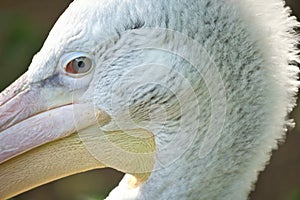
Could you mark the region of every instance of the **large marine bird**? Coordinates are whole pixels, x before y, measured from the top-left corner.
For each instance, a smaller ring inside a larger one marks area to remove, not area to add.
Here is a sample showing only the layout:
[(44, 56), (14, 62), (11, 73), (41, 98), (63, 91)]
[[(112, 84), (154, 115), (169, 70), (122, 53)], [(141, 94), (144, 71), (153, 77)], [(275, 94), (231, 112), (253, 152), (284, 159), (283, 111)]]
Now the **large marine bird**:
[(0, 95), (0, 199), (6, 199), (43, 184), (69, 175), (98, 168), (111, 167), (127, 174), (106, 199), (246, 199), (254, 184), (258, 175), (270, 158), (271, 152), (285, 135), (287, 127), (294, 124), (287, 116), (295, 104), (295, 95), (298, 89), (296, 64), (298, 60), (296, 44), (298, 39), (294, 30), (298, 23), (282, 0), (188, 0), (184, 1), (172, 0), (75, 0), (61, 16), (51, 31), (42, 48), (34, 57), (28, 71)]

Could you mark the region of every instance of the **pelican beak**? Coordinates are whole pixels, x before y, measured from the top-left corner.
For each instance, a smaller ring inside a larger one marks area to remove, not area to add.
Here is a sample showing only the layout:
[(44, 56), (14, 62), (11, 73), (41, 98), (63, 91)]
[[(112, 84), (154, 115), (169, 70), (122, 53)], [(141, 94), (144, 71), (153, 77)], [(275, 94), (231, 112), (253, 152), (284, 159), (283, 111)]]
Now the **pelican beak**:
[[(63, 177), (77, 173), (87, 171), (93, 169), (107, 167), (115, 167), (104, 164), (93, 156), (90, 149), (86, 147), (86, 141), (91, 146), (104, 146), (108, 143), (102, 139), (107, 137), (99, 137), (99, 126), (109, 122), (110, 118), (105, 112), (94, 108), (94, 106), (86, 103), (75, 102), (73, 92), (63, 90), (62, 86), (58, 86), (48, 81), (41, 83), (29, 84), (27, 75), (26, 73), (8, 88), (0, 94), (0, 199), (7, 199), (38, 186)], [(121, 138), (130, 141), (127, 137), (120, 137), (123, 135), (119, 133), (117, 134), (110, 134), (113, 139), (110, 141), (116, 141)], [(79, 133), (84, 133), (87, 139), (83, 142)], [(100, 150), (100, 153), (105, 152), (113, 154), (113, 150)], [(154, 146), (152, 138), (146, 146)], [(114, 155), (105, 155), (111, 157)], [(139, 145), (138, 149), (142, 149)]]
[[(26, 73), (8, 88), (0, 94), (0, 199), (6, 199), (28, 190), (37, 186), (68, 175), (96, 168), (105, 167), (98, 160), (94, 159), (82, 144), (76, 132), (98, 123), (97, 119), (101, 119), (103, 112), (94, 110), (92, 105), (76, 103), (72, 101), (72, 95), (67, 93), (63, 93), (61, 89), (50, 84), (28, 84), (27, 74)], [(73, 165), (79, 162), (79, 165)]]

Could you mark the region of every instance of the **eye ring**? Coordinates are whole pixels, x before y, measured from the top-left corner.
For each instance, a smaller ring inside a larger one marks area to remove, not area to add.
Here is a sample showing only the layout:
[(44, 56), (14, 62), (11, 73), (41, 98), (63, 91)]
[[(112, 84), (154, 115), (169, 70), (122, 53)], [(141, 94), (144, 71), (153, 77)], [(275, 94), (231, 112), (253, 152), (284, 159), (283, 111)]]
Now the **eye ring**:
[(61, 68), (66, 75), (77, 78), (80, 77), (84, 76), (91, 72), (94, 66), (94, 60), (89, 54), (82, 52), (71, 52), (62, 56), (60, 63)]

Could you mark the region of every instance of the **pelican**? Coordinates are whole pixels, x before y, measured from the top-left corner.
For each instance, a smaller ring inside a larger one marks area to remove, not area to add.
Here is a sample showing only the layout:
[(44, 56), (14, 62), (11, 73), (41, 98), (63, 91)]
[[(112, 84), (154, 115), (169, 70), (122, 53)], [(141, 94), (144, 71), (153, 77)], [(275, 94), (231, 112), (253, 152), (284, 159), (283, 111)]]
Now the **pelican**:
[(297, 80), (298, 69), (295, 65), (298, 60), (296, 44), (298, 39), (293, 29), (299, 25), (282, 0), (193, 0), (187, 1), (163, 0), (74, 0), (54, 26), (40, 51), (34, 57), (27, 72), (0, 94), (0, 199), (8, 199), (43, 184), (74, 174), (94, 169), (110, 167), (127, 174), (106, 199), (224, 199), (245, 200), (253, 188), (259, 172), (263, 170), (278, 142), (284, 139), (286, 129), (294, 124), (287, 116), (294, 107), (299, 84)]

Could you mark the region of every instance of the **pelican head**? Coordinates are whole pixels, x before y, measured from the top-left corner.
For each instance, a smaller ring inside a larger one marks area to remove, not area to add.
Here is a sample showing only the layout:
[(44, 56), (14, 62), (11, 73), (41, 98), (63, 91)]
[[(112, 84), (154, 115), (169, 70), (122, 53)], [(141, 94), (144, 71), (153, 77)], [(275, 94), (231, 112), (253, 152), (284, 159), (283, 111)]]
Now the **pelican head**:
[(62, 15), (54, 26), (40, 51), (34, 57), (28, 71), (0, 94), (0, 199), (6, 199), (38, 186), (63, 177), (97, 168), (111, 167), (127, 174), (107, 199), (246, 199), (256, 180), (258, 174), (269, 160), (272, 149), (276, 148), (279, 140), (283, 139), (287, 126), (292, 125), (287, 116), (295, 104), (295, 96), (298, 86), (297, 77), (298, 69), (292, 63), (297, 62), (296, 37), (292, 29), (298, 25), (281, 0), (246, 0), (242, 1), (198, 0), (185, 1), (165, 0), (124, 0), (75, 0)]

